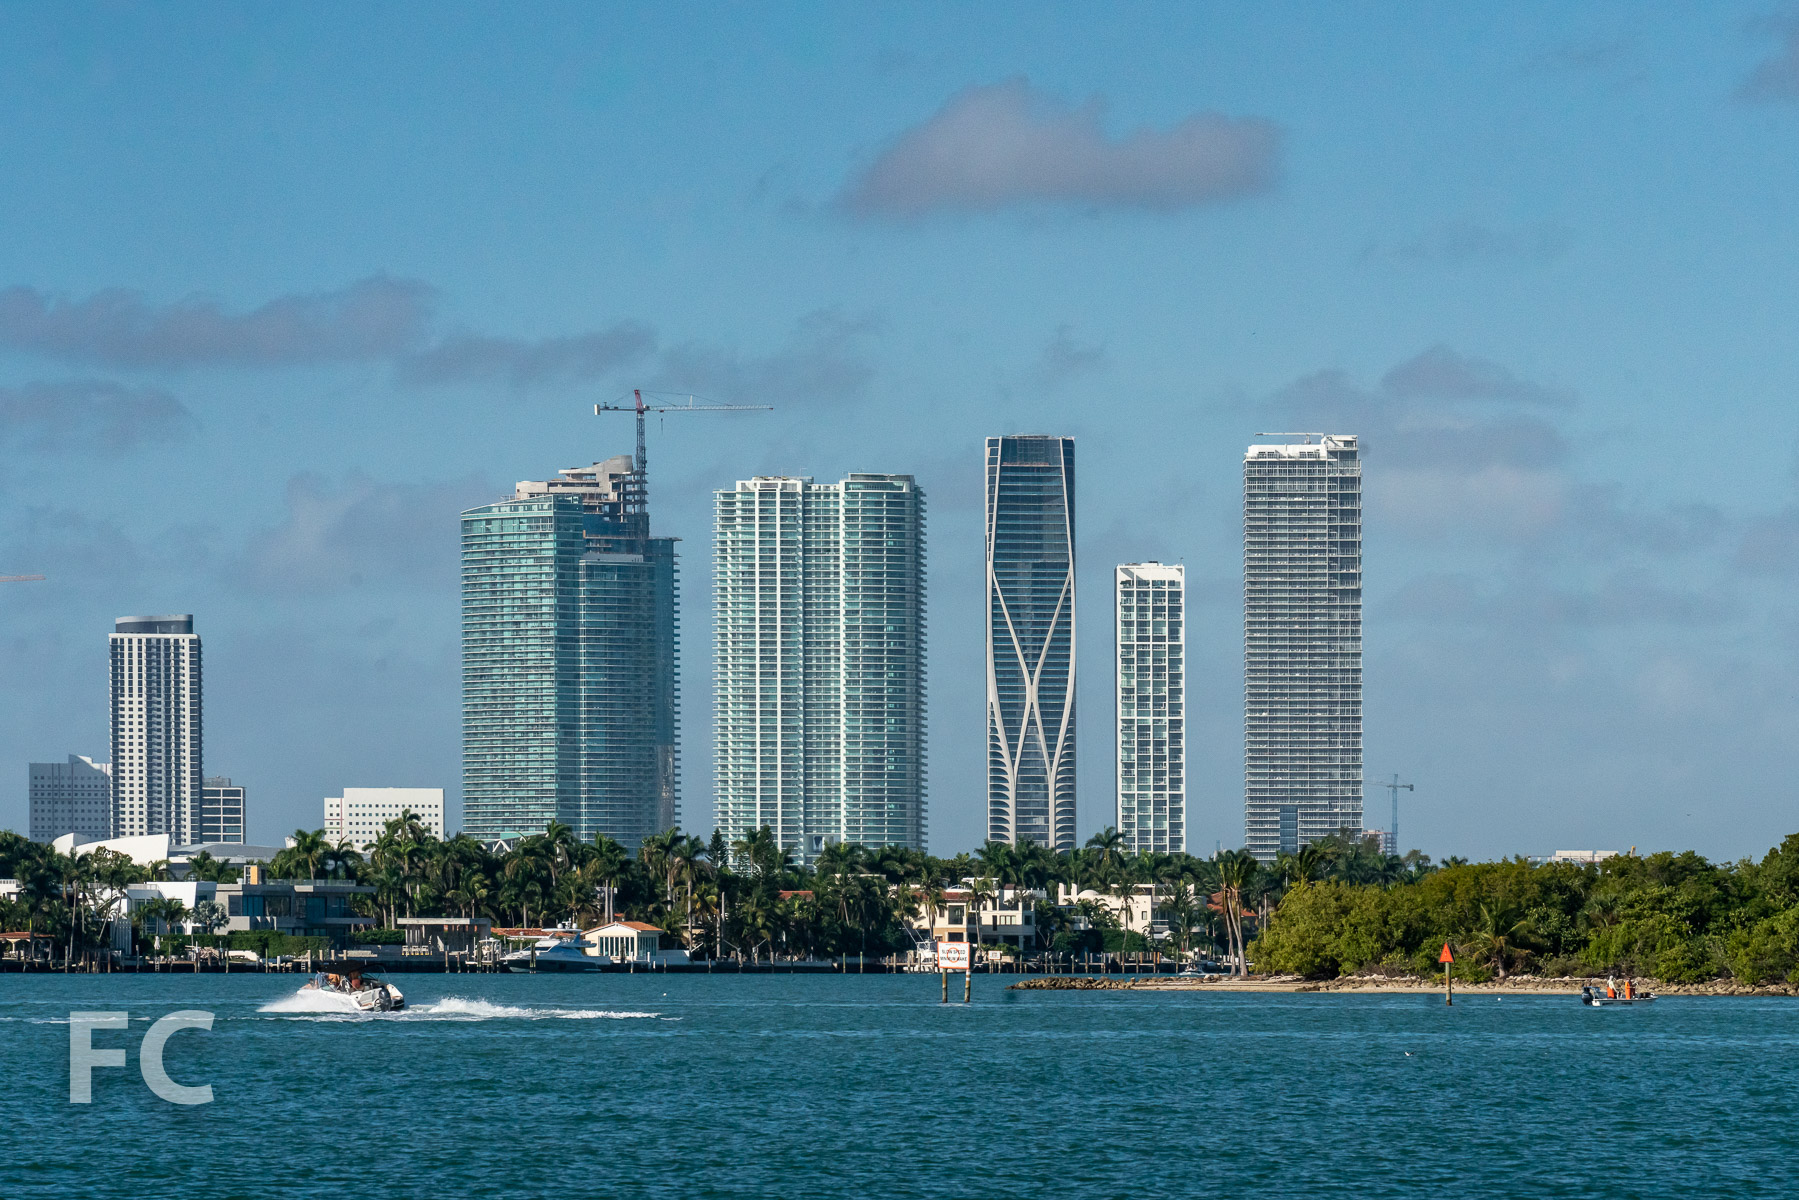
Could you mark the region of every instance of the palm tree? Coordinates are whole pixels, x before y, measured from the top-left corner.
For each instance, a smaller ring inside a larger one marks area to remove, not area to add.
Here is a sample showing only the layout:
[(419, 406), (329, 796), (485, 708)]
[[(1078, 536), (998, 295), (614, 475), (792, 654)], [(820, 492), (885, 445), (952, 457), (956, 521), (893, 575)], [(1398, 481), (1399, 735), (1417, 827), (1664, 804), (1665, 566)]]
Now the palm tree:
[(318, 879), (320, 866), (331, 849), (324, 836), (323, 830), (307, 831), (296, 829), (292, 837), (293, 844), (285, 850), (292, 866), (303, 866), (306, 872), (304, 879)]
[(1216, 859), (1220, 884), (1217, 900), (1224, 917), (1232, 952), (1235, 957), (1236, 974), (1246, 974), (1247, 969), (1242, 930), (1245, 890), (1255, 878), (1260, 864), (1246, 849), (1221, 853)]
[(1531, 921), (1508, 906), (1490, 906), (1484, 901), (1478, 905), (1479, 915), (1474, 925), (1461, 937), (1462, 944), (1494, 968), (1500, 982), (1506, 979), (1509, 964), (1529, 953), (1525, 943), (1534, 939)]
[(1114, 873), (1123, 861), (1128, 849), (1124, 836), (1114, 826), (1109, 826), (1089, 839), (1086, 845), (1093, 851), (1092, 860), (1097, 875), (1108, 876)]
[(1285, 877), (1296, 885), (1302, 885), (1320, 876), (1324, 866), (1324, 857), (1317, 847), (1308, 843), (1292, 854), (1283, 856), (1279, 864)]
[(614, 920), (614, 900), (618, 884), (630, 861), (628, 853), (622, 845), (604, 833), (595, 833), (591, 860), (596, 864), (595, 873), (600, 884), (605, 890), (605, 919), (608, 924)]

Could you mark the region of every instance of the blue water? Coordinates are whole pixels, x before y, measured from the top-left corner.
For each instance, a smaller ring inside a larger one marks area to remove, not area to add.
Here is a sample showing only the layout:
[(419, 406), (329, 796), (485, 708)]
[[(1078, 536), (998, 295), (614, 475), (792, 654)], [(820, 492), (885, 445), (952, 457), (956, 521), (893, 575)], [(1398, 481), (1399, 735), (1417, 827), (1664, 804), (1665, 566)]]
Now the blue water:
[[(808, 1197), (1518, 1196), (1790, 1196), (1799, 1190), (1799, 1001), (1668, 998), (1645, 1010), (1584, 1010), (1572, 998), (1467, 996), (1447, 1010), (1436, 996), (1005, 993), (1002, 978), (976, 977), (974, 1004), (940, 1006), (936, 977), (398, 976), (414, 1009), (396, 1018), (260, 1012), (294, 994), (295, 976), (0, 976), (0, 1197), (532, 1197), (565, 1196)], [(176, 1033), (165, 1060), (177, 1083), (214, 1085), (215, 1103), (183, 1108), (154, 1098), (138, 1074), (137, 1045), (152, 1019), (179, 1008), (213, 1011), (214, 1030)], [(94, 1044), (128, 1048), (126, 1068), (96, 1070), (92, 1105), (68, 1104), (68, 1012), (128, 1009), (129, 1032), (97, 1031)]]

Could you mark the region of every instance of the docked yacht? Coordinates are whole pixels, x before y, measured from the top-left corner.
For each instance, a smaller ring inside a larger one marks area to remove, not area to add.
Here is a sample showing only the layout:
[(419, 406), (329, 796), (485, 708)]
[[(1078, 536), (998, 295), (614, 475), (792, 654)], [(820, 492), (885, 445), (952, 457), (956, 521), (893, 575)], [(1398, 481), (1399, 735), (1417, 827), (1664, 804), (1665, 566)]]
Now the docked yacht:
[(514, 973), (547, 972), (569, 973), (598, 971), (613, 962), (609, 956), (588, 954), (580, 937), (551, 935), (539, 939), (530, 946), (505, 954), (500, 961), (502, 966)]

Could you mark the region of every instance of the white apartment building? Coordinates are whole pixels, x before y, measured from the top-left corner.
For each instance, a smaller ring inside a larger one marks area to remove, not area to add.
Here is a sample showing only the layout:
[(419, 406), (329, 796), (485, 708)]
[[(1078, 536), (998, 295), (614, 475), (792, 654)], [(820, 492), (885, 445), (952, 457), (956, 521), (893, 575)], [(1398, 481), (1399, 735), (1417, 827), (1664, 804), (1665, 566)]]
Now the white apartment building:
[(910, 475), (852, 474), (832, 485), (794, 477), (759, 477), (715, 493), (715, 696), (716, 810), (719, 827), (733, 840), (767, 824), (781, 844), (809, 862), (831, 842), (925, 848), (924, 496)]
[(97, 763), (85, 756), (69, 755), (66, 763), (29, 763), (29, 836), (34, 841), (48, 843), (65, 834), (73, 834), (83, 841), (104, 839), (113, 836), (111, 763)]
[(342, 796), (323, 799), (323, 827), (326, 841), (333, 845), (346, 841), (359, 850), (377, 841), (390, 821), (410, 810), (432, 835), (439, 839), (445, 838), (444, 795), (442, 788), (345, 788)]
[(1185, 852), (1184, 665), (1184, 566), (1153, 563), (1122, 564), (1115, 569), (1116, 677), (1116, 827), (1132, 852)]
[(200, 638), (194, 633), (192, 614), (118, 617), (110, 642), (111, 721), (113, 800), (111, 836), (168, 835), (178, 845), (198, 841), (202, 785), (202, 663)]
[(1363, 829), (1361, 475), (1357, 439), (1354, 435), (1284, 434), (1304, 441), (1249, 446), (1244, 461), (1245, 683), (1245, 826), (1247, 847), (1263, 862), (1346, 830), (1351, 837)]

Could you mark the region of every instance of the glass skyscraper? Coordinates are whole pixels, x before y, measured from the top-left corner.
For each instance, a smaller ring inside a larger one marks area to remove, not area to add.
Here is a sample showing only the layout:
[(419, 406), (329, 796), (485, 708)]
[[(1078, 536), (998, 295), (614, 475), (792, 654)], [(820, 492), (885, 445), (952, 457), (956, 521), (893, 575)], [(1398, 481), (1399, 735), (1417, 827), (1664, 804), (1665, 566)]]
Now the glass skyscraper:
[(676, 563), (673, 538), (651, 537), (642, 475), (629, 456), (617, 456), (591, 467), (563, 470), (555, 480), (520, 482), (513, 498), (469, 510), (461, 516), (462, 550), (465, 831), (482, 838), (505, 838), (540, 833), (551, 819), (566, 823), (584, 840), (603, 832), (634, 852), (644, 837), (678, 823)]
[(1264, 862), (1342, 830), (1359, 837), (1363, 822), (1361, 692), (1361, 476), (1356, 437), (1344, 435), (1304, 435), (1304, 443), (1249, 446), (1244, 465), (1245, 574), (1245, 823), (1247, 847)]
[(838, 484), (819, 484), (797, 477), (759, 477), (715, 493), (715, 683), (716, 817), (719, 828), (733, 841), (764, 825), (803, 861), (811, 861), (830, 843), (925, 848), (924, 496), (910, 475), (851, 474)]
[(1010, 435), (986, 439), (986, 514), (988, 791), (989, 839), (1015, 844), (1028, 840), (1060, 850), (1075, 847), (1075, 578), (1074, 439), (1039, 435)]
[(1153, 563), (1123, 564), (1115, 569), (1117, 770), (1117, 829), (1131, 852), (1185, 852), (1184, 597), (1184, 566)]

